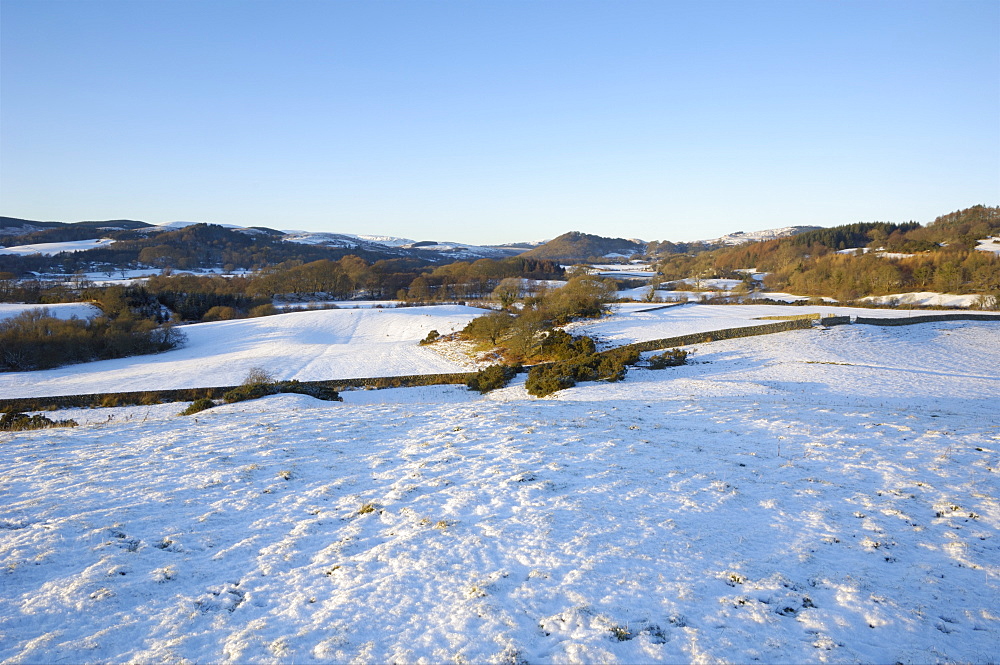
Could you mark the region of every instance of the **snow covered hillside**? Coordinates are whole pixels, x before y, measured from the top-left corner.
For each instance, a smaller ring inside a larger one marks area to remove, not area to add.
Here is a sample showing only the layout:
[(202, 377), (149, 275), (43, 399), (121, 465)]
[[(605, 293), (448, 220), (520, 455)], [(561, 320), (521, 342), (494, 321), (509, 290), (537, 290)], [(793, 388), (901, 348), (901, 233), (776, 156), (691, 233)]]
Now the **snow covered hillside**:
[(571, 324), (568, 328), (576, 334), (589, 335), (606, 345), (617, 346), (624, 344), (716, 330), (774, 323), (776, 317), (791, 317), (814, 313), (824, 317), (841, 316), (884, 318), (903, 318), (928, 314), (924, 311), (912, 310), (863, 308), (828, 305), (793, 307), (778, 305), (712, 305), (692, 304), (664, 307), (655, 303), (627, 303), (614, 306), (615, 314), (596, 321), (582, 321)]
[(0, 320), (17, 316), (25, 311), (44, 309), (48, 311), (48, 315), (60, 319), (78, 318), (84, 319), (93, 317), (103, 313), (97, 306), (89, 303), (66, 303), (42, 304), (0, 303)]
[(688, 366), (663, 371), (633, 370), (621, 384), (584, 384), (541, 400), (528, 397), (521, 382), (484, 397), (457, 387), (345, 392), (343, 404), (286, 394), (179, 417), (180, 405), (66, 411), (48, 415), (79, 419), (77, 428), (0, 435), (6, 460), (0, 472), (0, 635), (0, 660), (7, 662), (539, 662), (839, 662), (990, 662), (1000, 649), (1000, 323), (947, 322), (896, 328), (841, 326), (701, 345)]
[(251, 367), (260, 366), (272, 372), (277, 379), (320, 380), (326, 379), (467, 371), (467, 366), (448, 360), (432, 350), (416, 345), (432, 329), (444, 335), (465, 326), (468, 321), (482, 314), (483, 310), (462, 306), (444, 305), (431, 307), (388, 309), (326, 310), (290, 313), (267, 317), (196, 324), (181, 327), (189, 340), (185, 346), (162, 354), (115, 359), (32, 372), (0, 373), (0, 394), (11, 397), (150, 390), (239, 384)]
[(107, 246), (115, 242), (113, 239), (103, 238), (105, 239), (94, 239), (24, 245), (9, 247), (0, 247), (0, 254), (7, 254), (28, 255), (39, 254), (49, 256), (64, 252), (79, 252)]

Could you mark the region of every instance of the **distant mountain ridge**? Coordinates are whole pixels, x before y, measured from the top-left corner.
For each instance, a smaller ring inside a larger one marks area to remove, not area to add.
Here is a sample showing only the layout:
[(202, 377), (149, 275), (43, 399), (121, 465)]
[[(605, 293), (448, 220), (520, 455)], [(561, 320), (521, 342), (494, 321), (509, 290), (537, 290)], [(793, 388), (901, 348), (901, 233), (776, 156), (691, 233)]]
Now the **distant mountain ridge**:
[[(371, 255), (381, 255), (385, 258), (396, 257), (422, 258), (434, 262), (444, 259), (457, 260), (476, 260), (480, 258), (502, 258), (516, 255), (522, 252), (522, 248), (482, 246), (456, 242), (422, 241), (385, 235), (336, 233), (278, 230), (266, 227), (246, 227), (230, 224), (210, 224), (212, 226), (247, 235), (260, 235), (286, 242), (336, 250), (353, 250)], [(182, 230), (205, 222), (177, 221), (160, 224), (154, 224), (133, 220), (90, 221), (71, 223), (49, 221), (43, 222), (10, 217), (0, 217), (0, 246), (22, 245), (92, 239), (96, 236), (113, 235), (117, 231), (128, 231), (141, 235)]]

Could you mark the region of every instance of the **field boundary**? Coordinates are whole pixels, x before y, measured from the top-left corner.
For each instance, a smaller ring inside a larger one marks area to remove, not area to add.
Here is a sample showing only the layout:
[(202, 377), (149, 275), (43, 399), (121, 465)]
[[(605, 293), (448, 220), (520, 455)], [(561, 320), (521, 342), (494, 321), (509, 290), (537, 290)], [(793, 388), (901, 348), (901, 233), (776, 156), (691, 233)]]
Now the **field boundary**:
[(951, 314), (931, 315), (922, 315), (909, 317), (893, 318), (855, 317), (854, 324), (885, 326), (897, 326), (940, 321), (955, 321), (959, 320), (970, 321), (1000, 321), (1000, 314), (982, 314), (955, 313)]
[(774, 323), (717, 330), (633, 343), (614, 348), (635, 349), (641, 352), (660, 350), (675, 347), (731, 339), (769, 334), (794, 330), (812, 328), (814, 322), (810, 319), (795, 319)]
[[(217, 400), (238, 386), (216, 386), (195, 388), (137, 391), (113, 393), (97, 393), (0, 399), (0, 412), (19, 411), (46, 411), (67, 408), (85, 408), (150, 405), (177, 402), (191, 402), (203, 398)], [(298, 387), (317, 387), (340, 391), (346, 388), (365, 388), (376, 389), (396, 387), (413, 387), (434, 385), (463, 384), (477, 372), (416, 375), (388, 377), (375, 377), (297, 382)]]

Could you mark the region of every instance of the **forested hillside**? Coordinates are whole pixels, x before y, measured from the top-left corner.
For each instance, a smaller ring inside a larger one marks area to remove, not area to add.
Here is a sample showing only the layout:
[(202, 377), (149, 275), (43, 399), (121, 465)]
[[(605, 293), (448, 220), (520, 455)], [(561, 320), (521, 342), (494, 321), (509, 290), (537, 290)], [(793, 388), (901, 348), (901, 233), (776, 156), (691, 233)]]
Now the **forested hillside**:
[(664, 279), (680, 279), (692, 276), (713, 277), (740, 277), (739, 270), (753, 269), (768, 273), (763, 282), (768, 289), (806, 295), (829, 296), (845, 302), (861, 297), (915, 291), (1000, 294), (1000, 255), (994, 252), (976, 250), (977, 241), (1000, 234), (1000, 207), (975, 206), (939, 217), (926, 227), (916, 224), (862, 223), (817, 230), (786, 238), (750, 244), (694, 255), (672, 255), (658, 265)]
[(570, 232), (561, 235), (554, 239), (525, 253), (524, 256), (533, 258), (566, 261), (586, 261), (592, 259), (599, 260), (609, 255), (620, 255), (628, 257), (637, 254), (644, 254), (646, 250), (646, 244), (640, 241), (617, 238), (610, 238), (578, 232)]

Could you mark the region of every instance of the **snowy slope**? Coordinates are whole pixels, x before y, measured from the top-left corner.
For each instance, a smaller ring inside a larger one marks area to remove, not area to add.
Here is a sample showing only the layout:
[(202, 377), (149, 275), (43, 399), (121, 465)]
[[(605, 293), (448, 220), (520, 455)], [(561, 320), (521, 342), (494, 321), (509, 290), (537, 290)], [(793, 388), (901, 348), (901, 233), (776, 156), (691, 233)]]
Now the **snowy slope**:
[(14, 317), (28, 310), (44, 309), (48, 311), (48, 315), (60, 319), (78, 318), (82, 319), (94, 317), (103, 312), (95, 305), (87, 303), (28, 304), (12, 303), (0, 303), (0, 320)]
[(872, 309), (826, 305), (817, 306), (791, 307), (779, 305), (711, 305), (693, 304), (657, 309), (657, 303), (618, 304), (613, 315), (596, 321), (572, 323), (569, 327), (575, 334), (589, 335), (610, 345), (617, 345), (722, 329), (775, 323), (774, 319), (764, 319), (760, 317), (788, 317), (814, 313), (824, 316), (860, 316), (878, 318), (902, 318), (928, 314), (923, 311), (913, 310)]
[(280, 379), (317, 380), (342, 378), (464, 371), (468, 369), (416, 343), (434, 328), (443, 335), (461, 327), (484, 311), (473, 307), (446, 306), (388, 309), (328, 310), (291, 313), (259, 318), (196, 324), (182, 327), (189, 340), (185, 347), (160, 354), (102, 361), (36, 372), (0, 373), (0, 393), (7, 397), (129, 391), (239, 384), (252, 366), (262, 366)]
[(873, 296), (860, 299), (862, 302), (881, 303), (895, 302), (907, 305), (938, 306), (968, 308), (974, 305), (980, 296), (976, 294), (946, 294), (934, 292), (911, 292), (882, 296)]
[(419, 241), (395, 236), (325, 233), (302, 231), (288, 231), (283, 238), (286, 242), (352, 248), (376, 247), (407, 250), (415, 249), (436, 252), (448, 257), (459, 258), (500, 258), (517, 253), (509, 249), (489, 247), (450, 242)]
[(113, 239), (105, 238), (103, 239), (94, 239), (24, 245), (0, 248), (0, 254), (7, 254), (26, 255), (39, 254), (49, 256), (64, 252), (78, 252), (96, 248), (105, 247), (115, 242)]
[(976, 249), (982, 251), (986, 251), (1000, 254), (1000, 237), (993, 237), (979, 240)]
[(619, 384), (584, 384), (543, 400), (531, 399), (518, 384), (483, 398), (460, 387), (348, 392), (342, 405), (283, 395), (179, 418), (179, 405), (65, 412), (84, 423), (75, 429), (0, 435), (5, 454), (0, 495), (5, 508), (0, 523), (0, 660), (7, 662), (225, 662), (713, 663), (990, 662), (1000, 650), (1000, 413), (1000, 324), (953, 322), (890, 329), (856, 326), (720, 342), (699, 348), (694, 365), (658, 372), (635, 370)]
[(810, 226), (791, 226), (785, 227), (747, 232), (740, 231), (728, 234), (718, 238), (710, 240), (700, 241), (708, 244), (715, 244), (736, 245), (775, 239), (792, 236), (808, 231), (819, 229), (822, 227)]

